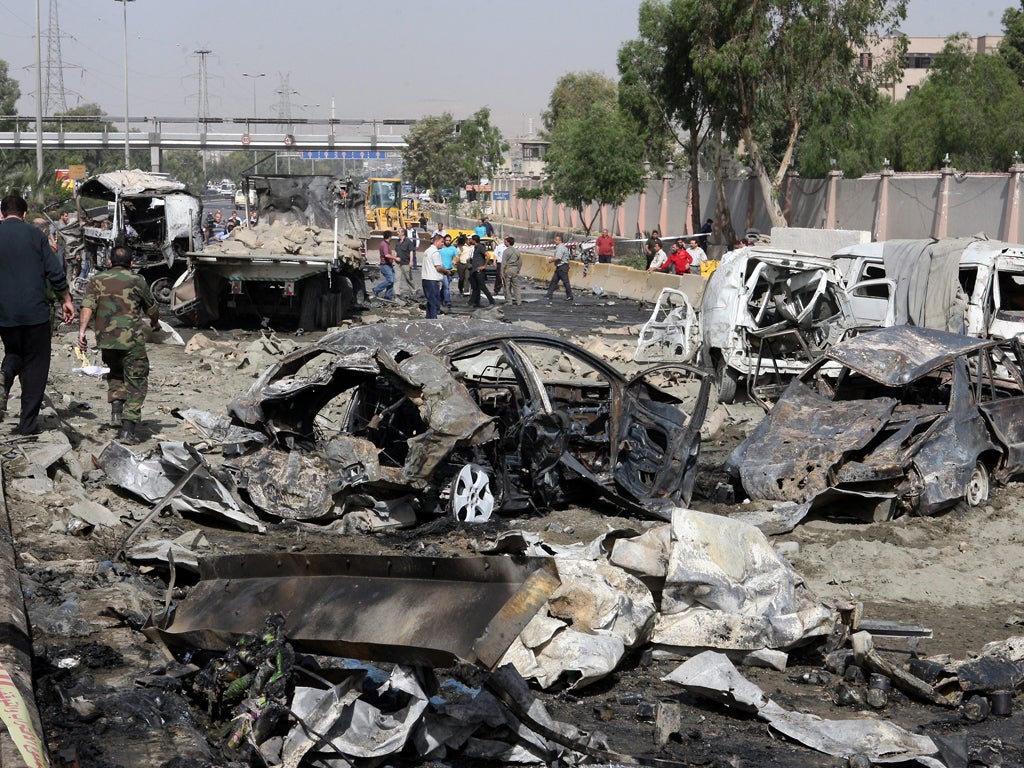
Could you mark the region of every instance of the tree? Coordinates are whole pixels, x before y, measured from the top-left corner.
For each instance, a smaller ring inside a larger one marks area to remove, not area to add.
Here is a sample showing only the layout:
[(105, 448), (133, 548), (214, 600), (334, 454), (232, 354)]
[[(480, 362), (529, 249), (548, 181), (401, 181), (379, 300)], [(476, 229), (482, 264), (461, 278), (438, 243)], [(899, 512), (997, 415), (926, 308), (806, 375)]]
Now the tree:
[(629, 117), (614, 109), (603, 114), (597, 119), (593, 114), (574, 118), (562, 116), (552, 134), (546, 160), (549, 177), (548, 187), (555, 201), (568, 205), (578, 213), (587, 233), (591, 230), (600, 210), (596, 210), (588, 221), (585, 217), (586, 205), (621, 205), (628, 194), (638, 191), (643, 183), (641, 163), (643, 148), (635, 139), (637, 128)]
[(403, 153), (403, 167), (407, 179), (418, 186), (436, 190), (461, 186), (463, 173), (456, 137), (456, 123), (450, 112), (437, 116), (427, 116), (413, 125), (406, 137), (407, 146)]
[(1014, 152), (1024, 148), (1024, 126), (1020, 125), (1019, 116), (1024, 110), (1024, 93), (1019, 84), (1018, 75), (1004, 56), (972, 53), (967, 37), (950, 37), (934, 63), (929, 77), (902, 102), (897, 105), (885, 146), (896, 170), (934, 170), (941, 168), (947, 153), (952, 166), (980, 171), (1004, 171), (1014, 160)]
[[(8, 75), (8, 65), (6, 61), (0, 59), (0, 116), (13, 116), (17, 115), (16, 103), (20, 97), (20, 88), (18, 82)], [(0, 130), (12, 130), (13, 121), (0, 120)]]
[(1018, 82), (1024, 83), (1024, 1), (1020, 9), (1014, 8), (1007, 8), (1004, 12), (1002, 20), (1005, 35), (999, 46), (999, 52), (1011, 69), (1016, 73)]
[(669, 153), (666, 140), (669, 136), (687, 152), (693, 213), (691, 223), (692, 231), (697, 231), (702, 223), (699, 180), (700, 150), (707, 132), (711, 130), (706, 85), (694, 70), (690, 52), (704, 33), (701, 26), (690, 22), (677, 4), (667, 4), (654, 0), (644, 0), (639, 9), (639, 39), (625, 43), (618, 53), (620, 105), (647, 129), (643, 140), (647, 154), (656, 168), (660, 168)]
[(462, 122), (455, 142), (461, 158), (465, 183), (471, 182), (490, 175), (490, 169), (496, 168), (502, 163), (503, 155), (508, 149), (508, 144), (504, 141), (499, 129), (490, 123), (490, 110), (485, 107), (476, 112), (473, 116)]
[(618, 100), (618, 90), (615, 81), (597, 72), (591, 71), (567, 73), (559, 78), (550, 95), (548, 108), (541, 115), (545, 137), (550, 139), (559, 124), (563, 120), (580, 118), (595, 112), (601, 114), (617, 108)]
[(707, 121), (713, 130), (720, 126), (727, 138), (741, 145), (760, 184), (774, 224), (785, 225), (778, 201), (778, 191), (790, 165), (805, 121), (825, 96), (864, 94), (862, 83), (890, 78), (898, 60), (899, 45), (888, 60), (879, 60), (871, 71), (855, 66), (855, 57), (878, 35), (892, 34), (905, 15), (906, 0), (754, 0), (649, 0), (645, 5), (660, 5), (662, 10), (646, 9), (670, 31), (673, 55), (667, 57), (652, 94), (666, 98), (686, 87), (686, 68), (677, 65), (681, 56), (689, 56), (689, 66), (707, 101)]

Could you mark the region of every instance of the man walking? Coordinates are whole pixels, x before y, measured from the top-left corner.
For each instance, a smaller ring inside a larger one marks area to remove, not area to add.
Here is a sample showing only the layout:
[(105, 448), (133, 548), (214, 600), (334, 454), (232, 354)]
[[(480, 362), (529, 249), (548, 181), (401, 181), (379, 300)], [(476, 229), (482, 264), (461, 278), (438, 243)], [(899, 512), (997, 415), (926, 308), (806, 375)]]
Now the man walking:
[(506, 298), (516, 306), (522, 304), (519, 280), (519, 275), (522, 265), (522, 258), (520, 252), (515, 246), (515, 238), (508, 235), (504, 240), (506, 247), (503, 253), (502, 268)]
[(395, 292), (398, 297), (405, 296), (411, 300), (415, 298), (416, 290), (412, 276), (414, 264), (415, 242), (408, 234), (404, 228), (398, 231), (399, 241), (396, 247), (396, 255), (398, 270), (398, 277)]
[(0, 418), (6, 411), (9, 393), (16, 376), (21, 384), (21, 411), (15, 434), (28, 435), (40, 432), (38, 418), (50, 366), (51, 336), (49, 288), (61, 298), (61, 320), (66, 323), (74, 319), (74, 311), (63, 266), (50, 246), (45, 232), (25, 222), (28, 206), (25, 199), (17, 195), (9, 195), (0, 200), (0, 214), (4, 218), (0, 227), (0, 338), (4, 346), (4, 356), (0, 368)]
[(141, 418), (141, 410), (148, 388), (149, 361), (146, 352), (143, 319), (145, 313), (153, 330), (160, 330), (157, 305), (144, 278), (131, 272), (131, 251), (123, 246), (116, 246), (111, 253), (111, 267), (95, 275), (89, 283), (81, 308), (79, 346), (84, 351), (87, 347), (86, 330), (91, 319), (95, 318), (96, 345), (100, 349), (103, 362), (110, 370), (108, 377), (108, 401), (111, 406), (111, 425), (120, 428), (118, 439), (129, 445), (139, 443), (136, 427)]
[(450, 269), (443, 268), (439, 249), (444, 239), (441, 235), (435, 234), (432, 239), (432, 244), (424, 253), (421, 262), (421, 282), (423, 291), (426, 298), (426, 319), (434, 319), (438, 318), (441, 300), (441, 289), (442, 279), (451, 273)]
[(569, 249), (563, 242), (563, 237), (557, 233), (554, 237), (555, 243), (555, 253), (553, 257), (549, 258), (549, 262), (555, 264), (555, 270), (547, 289), (547, 300), (550, 305), (553, 298), (553, 293), (559, 282), (563, 283), (566, 293), (566, 301), (572, 302), (574, 298), (569, 279)]
[(481, 237), (475, 234), (471, 238), (473, 245), (473, 251), (470, 266), (470, 283), (471, 289), (470, 306), (480, 308), (481, 292), (487, 297), (490, 306), (495, 306), (495, 301), (486, 284), (486, 277), (484, 273), (488, 259), (486, 248), (481, 242)]
[(374, 296), (380, 297), (382, 293), (385, 299), (394, 299), (395, 274), (394, 269), (395, 258), (392, 252), (390, 241), (392, 234), (391, 230), (385, 230), (379, 248), (380, 273), (382, 280), (373, 289)]

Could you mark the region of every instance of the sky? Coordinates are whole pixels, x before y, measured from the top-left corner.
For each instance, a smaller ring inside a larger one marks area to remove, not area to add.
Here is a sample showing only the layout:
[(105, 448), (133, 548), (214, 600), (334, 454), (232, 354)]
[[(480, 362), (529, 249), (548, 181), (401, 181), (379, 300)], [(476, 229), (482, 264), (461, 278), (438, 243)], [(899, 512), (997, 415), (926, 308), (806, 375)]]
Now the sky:
[[(124, 11), (127, 15), (129, 113), (133, 116), (192, 117), (200, 114), (200, 50), (206, 50), (208, 115), (218, 117), (252, 116), (269, 118), (281, 115), (283, 93), (290, 99), (291, 117), (333, 117), (349, 119), (416, 118), (448, 112), (460, 119), (489, 106), (493, 121), (508, 138), (537, 128), (555, 81), (566, 72), (593, 70), (615, 78), (617, 47), (636, 36), (638, 0), (442, 0), (382, 3), (322, 0), (224, 2), (220, 0), (94, 0), (57, 0), (64, 85), (69, 109), (93, 101), (112, 116), (124, 116)], [(952, 33), (1000, 34), (1003, 9), (1015, 4), (1006, 0), (910, 0), (903, 32), (912, 36), (945, 36)], [(36, 0), (0, 0), (0, 57), (21, 85), (20, 114), (35, 115)], [(40, 0), (44, 91), (45, 87), (51, 0)]]

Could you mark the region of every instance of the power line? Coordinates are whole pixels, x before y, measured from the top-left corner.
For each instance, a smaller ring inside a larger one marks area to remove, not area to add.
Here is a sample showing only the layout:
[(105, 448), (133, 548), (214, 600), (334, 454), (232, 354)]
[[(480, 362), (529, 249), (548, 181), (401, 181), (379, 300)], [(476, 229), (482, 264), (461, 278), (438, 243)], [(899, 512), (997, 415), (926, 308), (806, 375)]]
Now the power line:
[(58, 112), (64, 113), (68, 112), (67, 97), (63, 74), (64, 68), (81, 68), (74, 65), (67, 66), (63, 63), (61, 45), (62, 35), (60, 29), (58, 5), (58, 0), (50, 0), (47, 36), (47, 56), (45, 68), (45, 85), (43, 89), (43, 115), (52, 115)]

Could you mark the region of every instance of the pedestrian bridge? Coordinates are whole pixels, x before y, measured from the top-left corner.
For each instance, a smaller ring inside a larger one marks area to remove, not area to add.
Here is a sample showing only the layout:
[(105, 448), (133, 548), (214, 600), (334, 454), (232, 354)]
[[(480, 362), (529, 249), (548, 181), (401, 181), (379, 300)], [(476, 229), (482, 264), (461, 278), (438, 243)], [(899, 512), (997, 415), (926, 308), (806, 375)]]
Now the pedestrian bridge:
[[(152, 170), (159, 172), (162, 150), (185, 149), (220, 151), (243, 150), (286, 151), (318, 151), (401, 152), (407, 146), (402, 132), (415, 121), (400, 119), (298, 119), (283, 123), (274, 118), (208, 118), (201, 120), (193, 118), (129, 117), (128, 147), (132, 150), (149, 150)], [(107, 116), (45, 118), (41, 137), (42, 149), (78, 150), (95, 149), (123, 150), (125, 143), (124, 120), (120, 121), (121, 130), (115, 130), (116, 117)], [(37, 140), (34, 118), (19, 116), (12, 119), (15, 130), (0, 132), (0, 150), (36, 150)], [(105, 131), (77, 131), (74, 125), (103, 123)]]

